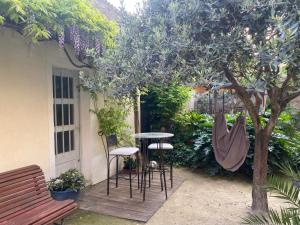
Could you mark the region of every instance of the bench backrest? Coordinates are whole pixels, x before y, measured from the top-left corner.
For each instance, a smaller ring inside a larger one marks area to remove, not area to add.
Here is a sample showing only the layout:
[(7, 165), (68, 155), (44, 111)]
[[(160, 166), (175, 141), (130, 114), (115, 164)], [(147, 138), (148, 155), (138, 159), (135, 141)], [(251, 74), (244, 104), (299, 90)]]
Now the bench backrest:
[(47, 189), (45, 180), (44, 175), (40, 167), (35, 165), (30, 166), (2, 173), (0, 173), (0, 223), (6, 220), (14, 217), (23, 212), (40, 205), (46, 202), (51, 200), (50, 195)]

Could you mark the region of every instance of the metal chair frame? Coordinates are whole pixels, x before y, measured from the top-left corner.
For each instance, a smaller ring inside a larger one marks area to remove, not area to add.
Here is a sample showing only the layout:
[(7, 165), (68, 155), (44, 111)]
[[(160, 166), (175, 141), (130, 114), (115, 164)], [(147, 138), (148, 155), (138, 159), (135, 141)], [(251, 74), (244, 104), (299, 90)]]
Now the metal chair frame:
[[(132, 157), (132, 154), (128, 155), (120, 155), (110, 154), (109, 148), (113, 146), (117, 146), (117, 139), (116, 135), (113, 135), (106, 137), (106, 145), (103, 139), (103, 135), (100, 135), (101, 137), (105, 152), (107, 161), (107, 194), (109, 197), (110, 189), (110, 180), (114, 179), (116, 183), (114, 187), (118, 188), (118, 184), (119, 178), (122, 179), (129, 180), (130, 186), (130, 198), (132, 198), (132, 181), (137, 175), (138, 179), (138, 190), (140, 181), (139, 176), (139, 152), (135, 152), (137, 163), (137, 173), (133, 178), (132, 175), (132, 169), (130, 164), (129, 173), (129, 178), (123, 176), (119, 176), (119, 157), (122, 157), (123, 159)], [(111, 164), (114, 159), (116, 159), (116, 173), (115, 177), (110, 177), (110, 168)], [(113, 141), (109, 141), (112, 137)]]

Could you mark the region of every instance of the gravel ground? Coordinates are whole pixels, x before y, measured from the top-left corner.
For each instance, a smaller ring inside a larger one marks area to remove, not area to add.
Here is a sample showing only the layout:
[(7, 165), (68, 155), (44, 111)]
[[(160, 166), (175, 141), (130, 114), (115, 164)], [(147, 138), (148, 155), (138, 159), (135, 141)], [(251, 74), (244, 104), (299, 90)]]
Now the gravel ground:
[[(183, 184), (171, 197), (155, 215), (148, 221), (147, 225), (241, 225), (241, 218), (246, 216), (250, 212), (251, 202), (251, 181), (240, 177), (230, 177), (223, 178), (205, 176), (202, 171), (196, 171), (192, 172), (186, 169), (180, 169), (176, 171), (176, 175), (184, 177), (186, 179)], [(279, 202), (276, 198), (269, 198), (270, 207), (278, 208)]]

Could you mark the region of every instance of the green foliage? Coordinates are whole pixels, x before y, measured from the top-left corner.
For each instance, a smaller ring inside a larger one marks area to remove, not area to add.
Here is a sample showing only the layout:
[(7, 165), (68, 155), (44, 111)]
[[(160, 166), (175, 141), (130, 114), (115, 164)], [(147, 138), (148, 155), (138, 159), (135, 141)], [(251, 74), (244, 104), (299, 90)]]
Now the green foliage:
[(129, 170), (130, 168), (132, 169), (136, 169), (137, 167), (137, 160), (130, 157), (126, 157), (123, 162), (124, 163), (124, 167), (122, 168)]
[(266, 186), (266, 190), (271, 193), (272, 197), (283, 199), (289, 206), (288, 208), (283, 208), (279, 211), (274, 210), (270, 209), (266, 215), (257, 215), (251, 214), (246, 218), (243, 219), (243, 224), (251, 224), (262, 225), (266, 224), (295, 225), (300, 225), (300, 202), (299, 198), (300, 190), (300, 186), (295, 184), (300, 182), (300, 173), (292, 168), (292, 166), (287, 163), (283, 164), (279, 166), (284, 175), (288, 177), (289, 179), (273, 175), (269, 177), (268, 182)]
[(66, 172), (62, 173), (59, 177), (51, 179), (49, 182), (47, 182), (48, 189), (51, 191), (62, 191), (69, 190), (78, 191), (83, 188), (85, 187), (85, 180), (83, 175), (76, 169), (71, 169)]
[[(188, 112), (177, 116), (174, 120), (174, 133), (176, 134), (174, 138), (175, 158), (175, 163), (182, 166), (186, 166), (194, 168), (203, 168), (209, 175), (226, 174), (231, 174), (223, 169), (216, 161), (214, 155), (212, 145), (212, 127), (214, 122), (212, 116), (204, 114), (200, 114), (193, 112)], [(286, 113), (282, 113), (279, 119), (280, 121), (274, 130), (269, 143), (269, 152), (268, 167), (270, 173), (274, 173), (278, 168), (278, 162), (287, 161), (293, 166), (300, 169), (300, 164), (299, 160), (300, 156), (300, 148), (294, 142), (299, 143), (299, 131), (288, 132), (288, 126), (294, 126), (293, 120), (289, 120), (292, 116), (292, 114)], [(247, 122), (246, 129), (249, 136), (250, 148), (244, 164), (239, 171), (249, 176), (252, 176), (252, 171), (254, 152), (254, 146), (255, 140), (253, 124), (248, 116), (246, 119)], [(231, 127), (238, 115), (226, 115), (228, 126)], [(269, 119), (270, 113), (267, 112), (261, 119), (266, 122)]]
[(170, 124), (172, 119), (179, 113), (183, 110), (191, 96), (191, 88), (185, 86), (181, 86), (174, 84), (166, 86), (151, 86), (145, 96), (143, 96), (143, 110), (147, 115), (147, 122), (155, 128), (159, 129), (163, 127), (170, 128)]
[(129, 114), (129, 109), (127, 105), (126, 107), (126, 103), (115, 100), (107, 100), (104, 107), (100, 108), (95, 107), (97, 108), (91, 111), (95, 113), (95, 114), (97, 118), (99, 127), (98, 130), (99, 135), (103, 135), (107, 137), (112, 135), (116, 135), (117, 136), (118, 144), (132, 144), (133, 142), (132, 138), (130, 134), (130, 126), (126, 121), (126, 119)]
[[(276, 0), (256, 1), (248, 0), (244, 1), (230, 0), (219, 1), (211, 0), (200, 1), (190, 0), (183, 1), (171, 0), (164, 1), (148, 0), (138, 14), (134, 16), (124, 13), (121, 22), (121, 32), (117, 39), (118, 43), (118, 48), (106, 53), (103, 59), (97, 59), (100, 70), (98, 75), (104, 80), (113, 80), (116, 87), (127, 87), (125, 91), (131, 91), (138, 87), (157, 82), (164, 83), (170, 83), (175, 80), (183, 83), (192, 82), (221, 84), (233, 82), (244, 90), (250, 89), (260, 95), (261, 92), (278, 87), (288, 94), (292, 94), (299, 89), (299, 3), (294, 0)], [(287, 96), (277, 100), (290, 101)], [(288, 77), (287, 83), (283, 81)]]
[(104, 45), (109, 47), (114, 45), (113, 37), (116, 35), (118, 29), (116, 24), (107, 20), (105, 16), (103, 15), (92, 6), (88, 0), (0, 0), (0, 13), (1, 17), (0, 21), (5, 25), (13, 28), (20, 32), (24, 35), (29, 38), (35, 43), (41, 40), (57, 39), (64, 32), (65, 28), (69, 28), (73, 26), (78, 26), (80, 30), (84, 31), (88, 34), (90, 34), (94, 37), (100, 38)]

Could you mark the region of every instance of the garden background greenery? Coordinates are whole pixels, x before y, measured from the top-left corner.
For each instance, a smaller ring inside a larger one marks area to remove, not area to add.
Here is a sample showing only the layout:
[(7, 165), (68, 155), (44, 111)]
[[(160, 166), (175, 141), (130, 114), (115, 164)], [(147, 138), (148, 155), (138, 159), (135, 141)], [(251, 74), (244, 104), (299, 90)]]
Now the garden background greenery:
[[(213, 116), (185, 110), (185, 107), (191, 96), (191, 89), (179, 85), (173, 84), (170, 86), (152, 86), (143, 98), (144, 109), (147, 114), (147, 120), (152, 126), (152, 130), (158, 130), (162, 127), (175, 134), (172, 140), (175, 149), (173, 158), (175, 165), (194, 168), (202, 168), (209, 175), (231, 175), (236, 174), (225, 170), (216, 162), (213, 152), (212, 144), (212, 129), (214, 121)], [(269, 173), (277, 173), (279, 162), (287, 162), (296, 170), (300, 169), (300, 138), (299, 123), (299, 115), (291, 107), (281, 114), (279, 120), (272, 134), (269, 144), (269, 150), (268, 167)], [(247, 116), (246, 123), (246, 129), (249, 135), (250, 148), (244, 164), (238, 172), (246, 175), (252, 177), (252, 171), (254, 152), (254, 141), (255, 143), (254, 128), (251, 119)], [(230, 129), (239, 114), (227, 114), (226, 118)], [(261, 117), (262, 122), (267, 123), (270, 117), (270, 111), (268, 109)]]

